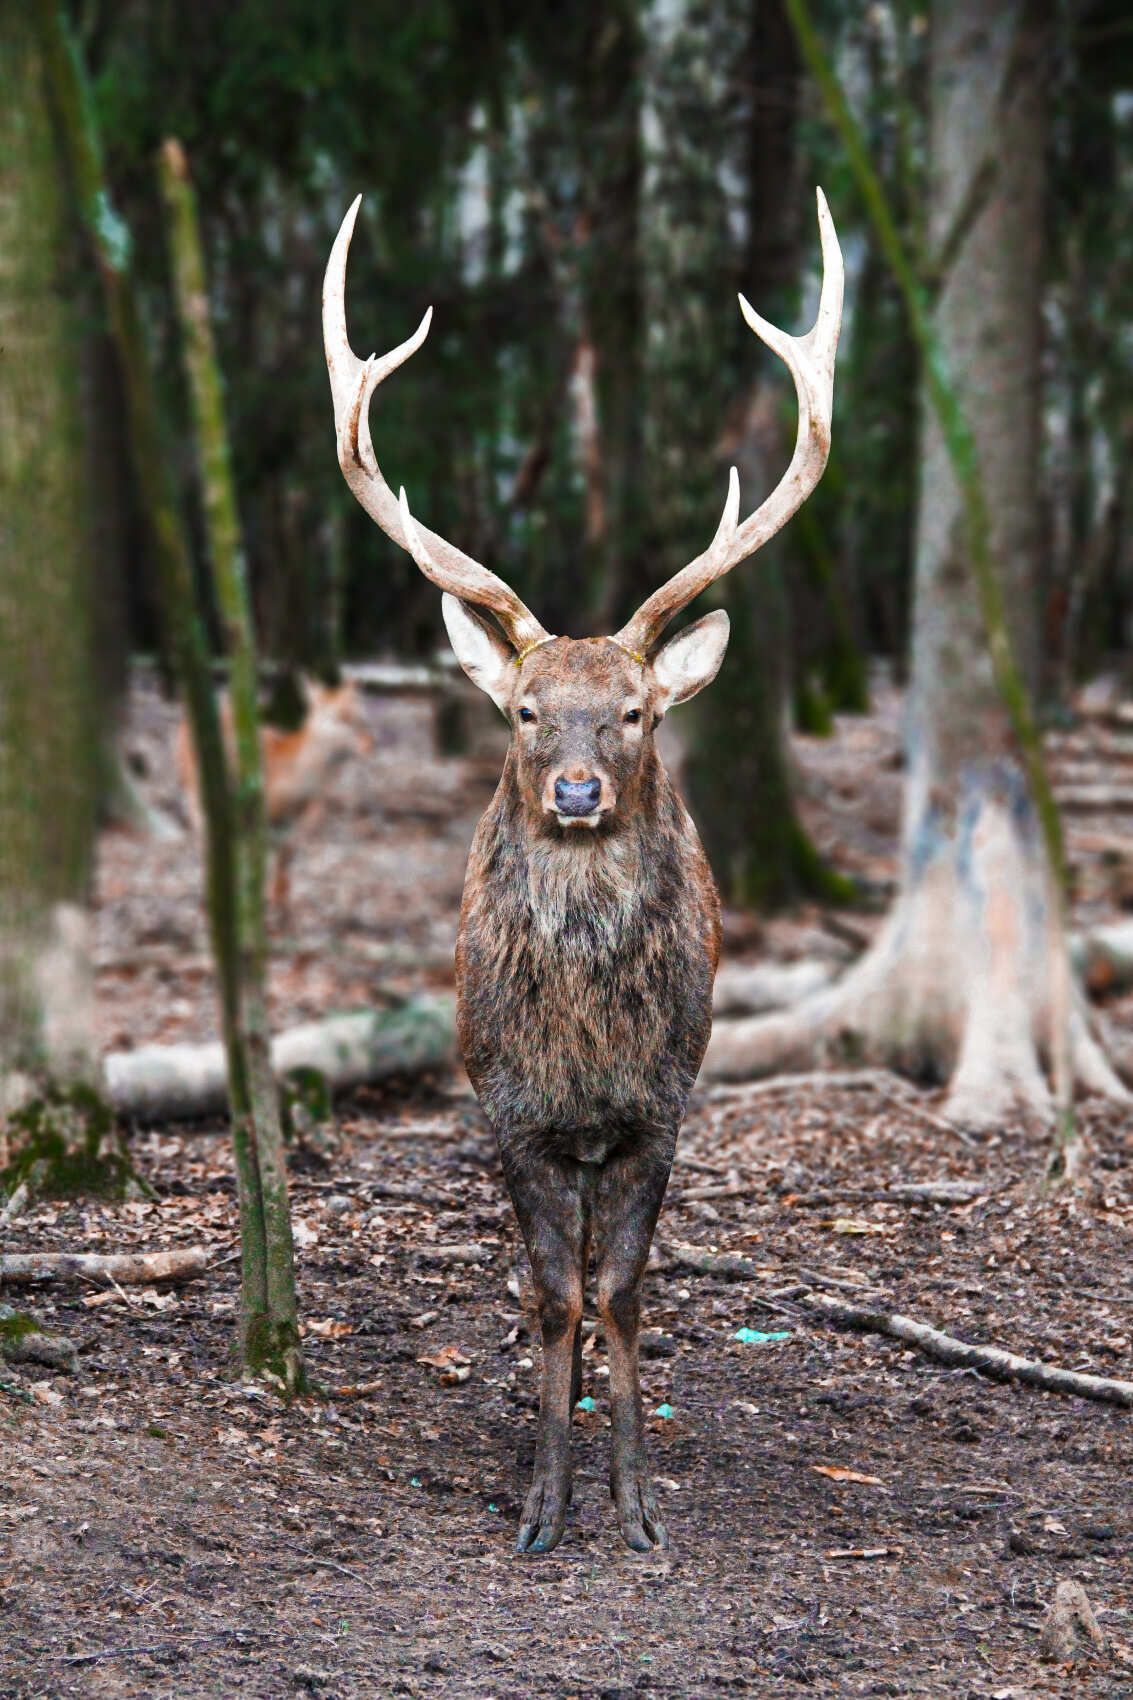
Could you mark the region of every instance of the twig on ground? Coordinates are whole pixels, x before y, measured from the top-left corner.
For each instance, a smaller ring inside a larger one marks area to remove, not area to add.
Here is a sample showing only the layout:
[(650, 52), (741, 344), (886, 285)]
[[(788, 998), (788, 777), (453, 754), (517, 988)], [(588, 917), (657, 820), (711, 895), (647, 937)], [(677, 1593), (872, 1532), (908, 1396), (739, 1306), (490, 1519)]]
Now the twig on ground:
[(74, 1281), (92, 1278), (135, 1285), (188, 1281), (204, 1275), (210, 1256), (204, 1247), (137, 1254), (17, 1253), (0, 1255), (0, 1283), (23, 1285), (55, 1280)]
[(813, 1090), (875, 1091), (895, 1109), (907, 1110), (932, 1125), (956, 1138), (969, 1148), (979, 1148), (980, 1142), (959, 1125), (922, 1105), (916, 1089), (886, 1069), (871, 1068), (851, 1071), (823, 1070), (775, 1075), (766, 1079), (723, 1084), (711, 1088), (707, 1094), (710, 1102), (743, 1100), (786, 1093), (793, 1094)]
[[(774, 1196), (772, 1201), (793, 1207), (826, 1207), (842, 1202), (868, 1203), (965, 1205), (987, 1195), (988, 1188), (981, 1183), (958, 1180), (944, 1180), (930, 1183), (896, 1183), (889, 1187), (839, 1189), (806, 1193), (791, 1192)], [(753, 1180), (735, 1183), (728, 1182), (685, 1188), (673, 1200), (678, 1203), (749, 1197), (755, 1192), (757, 1183)]]
[(840, 1325), (885, 1335), (912, 1346), (943, 1363), (1059, 1393), (1070, 1394), (1127, 1407), (1133, 1407), (1133, 1383), (1070, 1370), (1023, 1357), (995, 1346), (969, 1344), (899, 1313), (870, 1308), (814, 1292), (802, 1300), (805, 1307)]
[(319, 1557), (312, 1554), (303, 1554), (303, 1558), (307, 1564), (325, 1568), (357, 1581), (369, 1582), (370, 1578), (362, 1570), (352, 1569), (336, 1561)]
[(254, 1640), (259, 1638), (255, 1633), (241, 1629), (219, 1630), (211, 1635), (193, 1635), (157, 1642), (102, 1649), (94, 1652), (61, 1656), (58, 1662), (70, 1666), (92, 1665), (108, 1660), (125, 1659), (174, 1651), (191, 1646), (206, 1646), (233, 1639)]
[(799, 1092), (809, 1090), (866, 1090), (893, 1089), (899, 1084), (894, 1076), (882, 1069), (864, 1069), (851, 1071), (836, 1071), (818, 1070), (802, 1073), (779, 1074), (766, 1079), (718, 1085), (709, 1089), (708, 1098), (713, 1102)]
[(722, 1177), (728, 1172), (718, 1164), (710, 1163), (690, 1156), (678, 1150), (674, 1158), (674, 1167), (683, 1167), (698, 1173)]

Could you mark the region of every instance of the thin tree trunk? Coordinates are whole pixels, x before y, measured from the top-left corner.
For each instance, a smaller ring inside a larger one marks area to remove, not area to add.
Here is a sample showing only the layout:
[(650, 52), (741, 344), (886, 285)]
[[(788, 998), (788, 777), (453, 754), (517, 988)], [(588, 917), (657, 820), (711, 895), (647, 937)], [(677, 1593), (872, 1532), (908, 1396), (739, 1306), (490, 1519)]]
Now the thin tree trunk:
[(93, 1011), (86, 906), (94, 836), (98, 765), (97, 702), (94, 674), (89, 506), (81, 439), (80, 341), (70, 304), (76, 291), (65, 174), (46, 99), (44, 64), (33, 17), (19, 5), (0, 8), (0, 430), (0, 1068), (43, 1069), (63, 1078), (88, 1072), (91, 1064)]
[(247, 1367), (279, 1377), (290, 1394), (303, 1384), (303, 1369), (299, 1343), (292, 1238), (279, 1099), (272, 1070), (265, 990), (267, 951), (265, 905), (266, 827), (261, 762), (256, 663), (239, 526), (230, 468), (219, 374), (214, 353), (196, 208), (186, 160), (179, 143), (170, 139), (161, 150), (161, 182), (166, 205), (185, 361), (194, 414), (210, 557), (228, 654), (235, 740), (233, 837), (237, 875), (237, 923), (239, 994), (239, 1040), (247, 1092), (242, 1129), (233, 1134), (248, 1142), (258, 1173), (265, 1252), (266, 1321), (261, 1337), (244, 1342)]
[[(894, 258), (926, 360), (927, 416), (922, 468), (901, 892), (878, 943), (838, 987), (764, 1023), (740, 1023), (714, 1036), (705, 1067), (715, 1075), (761, 1071), (838, 1044), (917, 1073), (950, 1078), (949, 1118), (988, 1127), (1015, 1109), (1056, 1121), (1065, 1139), (1072, 1082), (1115, 1098), (1128, 1097), (1089, 1029), (1083, 1000), (1071, 982), (1063, 917), (1061, 841), (1025, 687), (1035, 673), (1035, 626), (1040, 257), (1042, 210), (1044, 5), (1032, 0), (992, 13), (973, 0), (934, 10), (931, 72), (933, 185), (930, 221), (935, 253), (949, 255), (933, 326), (923, 320), (918, 289), (898, 248)], [(860, 142), (816, 45), (803, 0), (787, 0), (803, 39), (824, 77), (840, 127), (859, 152)], [(973, 193), (991, 158), (995, 175), (978, 202)], [(877, 220), (892, 247), (892, 227), (883, 204)], [(866, 161), (858, 173), (880, 199)], [(1055, 1102), (1043, 1075), (1044, 1061), (1054, 1076)], [(1059, 1160), (1070, 1169), (1074, 1147), (1066, 1145)]]

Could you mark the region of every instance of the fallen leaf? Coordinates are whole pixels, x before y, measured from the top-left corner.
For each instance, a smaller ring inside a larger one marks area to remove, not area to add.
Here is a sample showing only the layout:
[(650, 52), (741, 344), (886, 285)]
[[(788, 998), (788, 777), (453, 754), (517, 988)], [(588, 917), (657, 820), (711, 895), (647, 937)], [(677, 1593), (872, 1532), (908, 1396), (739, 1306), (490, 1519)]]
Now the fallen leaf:
[(348, 1321), (332, 1318), (310, 1319), (305, 1323), (303, 1331), (314, 1335), (320, 1338), (342, 1338), (353, 1334), (353, 1325)]
[(462, 1347), (451, 1344), (440, 1348), (434, 1352), (418, 1357), (417, 1362), (438, 1370), (440, 1384), (447, 1386), (458, 1385), (468, 1380), (470, 1376), (471, 1358)]
[(439, 1370), (455, 1366), (469, 1365), (472, 1360), (468, 1353), (460, 1346), (449, 1344), (430, 1353), (419, 1356), (417, 1362)]
[(868, 1485), (883, 1485), (881, 1479), (873, 1475), (866, 1474), (844, 1467), (828, 1465), (811, 1465), (811, 1470), (832, 1480), (840, 1482), (850, 1482)]

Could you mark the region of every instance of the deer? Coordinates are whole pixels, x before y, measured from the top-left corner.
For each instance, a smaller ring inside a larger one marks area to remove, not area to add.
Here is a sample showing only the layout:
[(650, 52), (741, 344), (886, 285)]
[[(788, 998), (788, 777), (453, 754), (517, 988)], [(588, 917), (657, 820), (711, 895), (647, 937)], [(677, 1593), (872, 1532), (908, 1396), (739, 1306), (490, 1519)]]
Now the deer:
[[(269, 898), (280, 920), (288, 916), (290, 908), (290, 876), (293, 853), (291, 830), (301, 823), (308, 829), (316, 824), (323, 810), (325, 791), (334, 773), (349, 760), (367, 755), (374, 747), (354, 680), (330, 686), (305, 678), (300, 682), (305, 719), (293, 732), (265, 724), (261, 729), (264, 799), (273, 862)], [(175, 766), (192, 834), (200, 840), (203, 831), (196, 758), (187, 717), (182, 714), (175, 740)], [(220, 704), (221, 728), (230, 769), (233, 762), (235, 738), (231, 702), (226, 694)]]
[(549, 1553), (563, 1537), (571, 1492), (571, 1424), (582, 1385), (581, 1324), (591, 1257), (609, 1366), (610, 1488), (621, 1536), (638, 1553), (669, 1546), (648, 1464), (638, 1366), (642, 1282), (683, 1119), (710, 1034), (712, 989), (722, 938), (718, 895), (695, 826), (660, 762), (655, 733), (665, 714), (709, 685), (721, 666), (730, 632), (727, 612), (716, 608), (662, 643), (664, 629), (699, 594), (763, 546), (797, 511), (821, 479), (829, 455), (835, 359), (842, 311), (844, 265), (822, 189), (816, 191), (823, 275), (816, 321), (798, 338), (763, 320), (740, 294), (746, 325), (788, 366), (800, 410), (793, 457), (777, 487), (742, 523), (738, 476), (732, 468), (722, 516), (709, 548), (653, 592), (619, 632), (576, 639), (549, 633), (502, 578), (414, 519), (403, 487), (396, 497), (379, 468), (369, 427), (369, 405), (378, 386), (419, 349), (430, 330), (431, 307), (412, 336), (382, 357), (357, 358), (347, 336), (345, 304), (346, 263), (362, 197), (348, 209), (332, 248), (324, 278), (323, 329), (341, 471), (363, 509), (442, 592), (442, 616), (459, 665), (509, 721), (511, 736), (499, 785), (475, 832), (467, 867), (456, 946), (457, 1035), (468, 1075), (498, 1142), (502, 1171), (529, 1257), (543, 1348), (533, 1478), (521, 1513), (517, 1552)]

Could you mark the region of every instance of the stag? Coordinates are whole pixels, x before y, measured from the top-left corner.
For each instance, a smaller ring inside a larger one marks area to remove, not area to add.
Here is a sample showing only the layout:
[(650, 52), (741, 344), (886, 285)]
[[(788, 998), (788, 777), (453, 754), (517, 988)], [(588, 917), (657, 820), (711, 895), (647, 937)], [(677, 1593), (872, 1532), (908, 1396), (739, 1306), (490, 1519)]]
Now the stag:
[(661, 632), (699, 593), (761, 547), (789, 520), (818, 483), (828, 459), (835, 359), (844, 290), (841, 254), (822, 190), (817, 193), (824, 280), (815, 325), (796, 339), (763, 320), (740, 295), (740, 309), (751, 330), (783, 360), (794, 378), (800, 416), (793, 458), (777, 488), (742, 524), (734, 468), (721, 521), (709, 548), (656, 591), (615, 635), (577, 640), (549, 633), (501, 578), (413, 519), (403, 488), (396, 498), (378, 466), (368, 421), (375, 389), (421, 346), (429, 330), (431, 308), (412, 337), (382, 357), (356, 358), (345, 331), (345, 272), (360, 196), (347, 213), (332, 249), (324, 282), (323, 325), (341, 469), (362, 508), (441, 590), (443, 619), (460, 665), (510, 722), (511, 740), (498, 789), (476, 832), (468, 863), (457, 942), (458, 1034), (467, 1070), (498, 1140), (503, 1171), (530, 1259), (543, 1336), (542, 1382), (533, 1479), (522, 1513), (518, 1551), (545, 1554), (561, 1540), (570, 1496), (570, 1426), (581, 1388), (581, 1321), (591, 1253), (608, 1356), (612, 1438), (610, 1485), (621, 1534), (636, 1552), (669, 1544), (647, 1465), (638, 1370), (641, 1283), (686, 1107), (708, 1039), (720, 936), (719, 899), (696, 831), (660, 760), (654, 735), (665, 713), (709, 684), (721, 666), (730, 627), (725, 611), (711, 611), (663, 644)]

